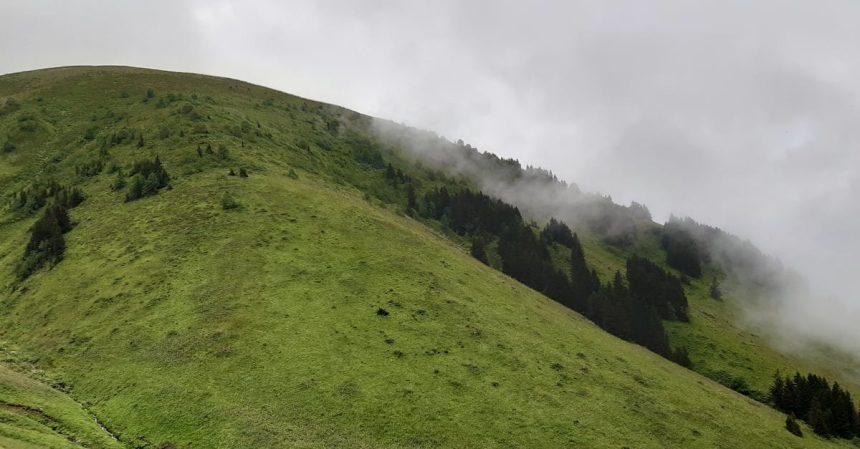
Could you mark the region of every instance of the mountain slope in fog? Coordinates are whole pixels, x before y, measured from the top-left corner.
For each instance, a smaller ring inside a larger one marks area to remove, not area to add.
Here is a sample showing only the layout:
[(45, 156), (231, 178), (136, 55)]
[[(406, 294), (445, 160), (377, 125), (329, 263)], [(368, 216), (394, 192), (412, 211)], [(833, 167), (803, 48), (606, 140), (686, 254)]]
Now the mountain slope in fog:
[[(386, 164), (391, 162), (426, 188), (474, 186), (469, 179), (455, 181), (406, 162), (404, 155), (376, 141), (371, 120), (356, 113), (228, 79), (127, 68), (101, 67), (52, 69), (0, 77), (0, 133), (10, 145), (0, 156), (0, 191), (14, 206), (0, 215), (0, 337), (13, 343), (129, 447), (824, 447), (842, 445), (808, 434), (802, 440), (784, 431), (782, 414), (634, 345), (611, 336), (579, 315), (470, 257), (461, 239), (443, 228), (403, 214), (408, 192), (386, 181)], [(45, 212), (34, 192), (51, 181), (82, 191), (83, 201), (70, 210), (61, 256), (23, 276), (20, 267), (34, 225)], [(590, 263), (607, 274), (624, 261), (624, 253), (583, 234)], [(158, 165), (168, 174), (164, 183), (151, 167)]]

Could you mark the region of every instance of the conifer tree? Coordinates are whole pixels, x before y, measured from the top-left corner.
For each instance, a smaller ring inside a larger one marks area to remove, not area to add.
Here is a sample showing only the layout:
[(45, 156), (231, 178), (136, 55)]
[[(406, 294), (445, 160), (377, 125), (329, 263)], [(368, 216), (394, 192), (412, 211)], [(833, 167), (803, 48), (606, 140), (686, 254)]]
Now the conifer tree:
[(476, 237), (472, 239), (470, 252), (473, 257), (485, 264), (487, 264), (488, 260), (486, 252), (486, 242), (481, 237)]
[(417, 203), (415, 190), (411, 183), (407, 187), (407, 203), (406, 208), (407, 212), (414, 212), (417, 208)]
[(815, 433), (824, 436), (830, 435), (830, 430), (829, 423), (831, 419), (831, 416), (828, 409), (823, 405), (820, 397), (816, 396), (812, 400), (807, 417), (807, 421)]

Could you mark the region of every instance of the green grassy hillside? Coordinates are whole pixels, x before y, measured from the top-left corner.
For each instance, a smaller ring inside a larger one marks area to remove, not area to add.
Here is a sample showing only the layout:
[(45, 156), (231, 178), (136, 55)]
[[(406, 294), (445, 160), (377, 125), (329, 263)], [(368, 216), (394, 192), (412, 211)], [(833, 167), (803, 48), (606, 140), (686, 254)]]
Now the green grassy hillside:
[[(27, 365), (19, 360), (15, 352), (4, 347), (0, 349), (4, 357), (4, 364), (0, 365), (0, 447), (11, 449), (52, 448), (60, 449), (87, 448), (114, 449), (125, 447), (102, 428), (83, 407), (62, 393), (32, 378), (38, 374), (26, 369)], [(14, 366), (18, 371), (13, 370), (9, 366)]]
[[(802, 439), (785, 432), (782, 414), (649, 352), (607, 334), (583, 318), (471, 258), (457, 240), (402, 213), (403, 193), (387, 185), (375, 159), (365, 116), (232, 80), (127, 68), (67, 68), (0, 76), (0, 96), (16, 99), (0, 117), (0, 136), (15, 147), (0, 155), (0, 192), (9, 197), (29, 184), (50, 179), (80, 187), (87, 199), (70, 213), (75, 226), (67, 235), (64, 260), (19, 282), (14, 274), (37, 214), (6, 210), (0, 218), (0, 337), (16, 344), (34, 365), (44, 370), (128, 447), (350, 447), (834, 447), (848, 443), (820, 439), (807, 430)], [(158, 155), (172, 177), (171, 188), (130, 203), (110, 187), (117, 175), (112, 171)], [(77, 421), (83, 412), (57, 391), (33, 387), (13, 402), (41, 404), (39, 394), (63, 404), (62, 413)], [(595, 240), (585, 245), (590, 262), (607, 272), (624, 261), (623, 255)], [(18, 373), (0, 377), (0, 392), (15, 391)], [(429, 184), (443, 181), (414, 167), (400, 167)], [(101, 159), (106, 167), (97, 175), (82, 174), (80, 167)], [(78, 435), (100, 436), (104, 448), (114, 443), (81, 422)], [(226, 191), (239, 205), (226, 210), (221, 203)], [(226, 174), (241, 167), (249, 172), (247, 179)], [(386, 160), (401, 164), (395, 153), (381, 151)], [(704, 348), (693, 360), (703, 361)]]

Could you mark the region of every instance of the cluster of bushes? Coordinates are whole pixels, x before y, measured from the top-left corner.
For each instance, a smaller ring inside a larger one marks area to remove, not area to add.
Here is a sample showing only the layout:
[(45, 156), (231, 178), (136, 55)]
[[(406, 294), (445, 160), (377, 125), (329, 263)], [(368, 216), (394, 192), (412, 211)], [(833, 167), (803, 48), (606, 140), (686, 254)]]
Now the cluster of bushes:
[(230, 153), (226, 145), (222, 144), (218, 146), (217, 152), (215, 151), (210, 143), (206, 143), (205, 149), (201, 144), (198, 144), (196, 150), (198, 157), (202, 158), (206, 155), (211, 155), (216, 157), (221, 160), (226, 160), (230, 159)]
[(808, 423), (815, 433), (824, 436), (851, 439), (856, 435), (860, 435), (860, 422), (856, 408), (850, 393), (842, 388), (835, 382), (831, 385), (826, 378), (813, 374), (803, 375), (796, 373), (792, 376), (782, 377), (778, 372), (770, 389), (770, 398), (775, 408)]
[(193, 105), (189, 103), (185, 103), (178, 109), (178, 113), (184, 116), (192, 121), (202, 121), (205, 117), (197, 111), (195, 109)]
[(76, 165), (75, 170), (77, 175), (83, 177), (92, 177), (98, 175), (103, 169), (105, 163), (100, 159), (90, 161), (81, 163)]
[[(182, 94), (169, 93), (159, 98), (156, 104), (156, 108), (166, 108), (171, 104), (178, 101), (183, 99)], [(154, 90), (152, 93), (153, 96), (150, 96), (148, 90), (147, 95), (147, 99), (144, 101), (148, 101), (148, 99), (154, 98)]]
[[(241, 138), (246, 137), (250, 134), (253, 129), (253, 125), (247, 120), (243, 120), (241, 124), (237, 125), (230, 125), (227, 130), (229, 134), (237, 138)], [(258, 122), (258, 130), (260, 126)]]
[(35, 132), (38, 128), (38, 123), (33, 115), (26, 114), (22, 114), (18, 119), (18, 126), (20, 131), (25, 132)]
[(53, 198), (54, 202), (68, 209), (75, 207), (83, 201), (84, 197), (82, 193), (78, 188), (63, 186), (52, 180), (47, 182), (39, 182), (24, 188), (12, 194), (9, 205), (11, 211), (25, 214), (29, 214), (34, 212), (46, 205), (49, 199)]
[[(152, 161), (146, 160), (138, 161), (134, 163), (129, 173), (131, 176), (126, 194), (125, 201), (131, 201), (148, 196), (155, 195), (160, 189), (169, 187), (170, 178), (157, 155)], [(118, 180), (115, 185), (120, 182)]]
[[(143, 147), (145, 142), (142, 131), (136, 130), (131, 128), (123, 127), (123, 128), (105, 135), (100, 139), (100, 146), (99, 151), (102, 156), (106, 155), (111, 148), (117, 146), (135, 143), (138, 148)], [(93, 140), (97, 137), (98, 129), (94, 127), (86, 129), (84, 136), (84, 140)]]
[[(472, 241), (471, 254), (486, 264), (488, 242), (497, 240), (498, 254), (503, 272), (530, 287), (581, 313), (609, 332), (624, 339), (638, 343), (667, 358), (685, 366), (691, 366), (685, 348), (672, 349), (661, 319), (687, 320), (687, 300), (679, 281), (651, 262), (641, 258), (631, 258), (627, 265), (627, 282), (619, 271), (611, 282), (602, 283), (595, 271), (588, 268), (580, 241), (567, 225), (552, 219), (538, 235), (523, 219), (518, 209), (500, 200), (466, 189), (451, 193), (443, 187), (425, 193), (417, 208), (417, 213), (424, 218), (437, 220), (457, 234), (469, 237)], [(569, 268), (565, 271), (556, 266), (551, 256), (551, 246), (555, 244), (563, 245), (570, 250)]]

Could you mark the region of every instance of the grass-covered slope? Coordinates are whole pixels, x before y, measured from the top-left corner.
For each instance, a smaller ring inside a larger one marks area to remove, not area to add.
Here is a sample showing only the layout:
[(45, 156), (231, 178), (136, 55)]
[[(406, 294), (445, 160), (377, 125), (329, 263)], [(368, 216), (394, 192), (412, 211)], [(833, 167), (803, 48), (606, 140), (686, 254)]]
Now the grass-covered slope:
[[(18, 106), (0, 117), (0, 135), (13, 140), (15, 149), (0, 155), (0, 192), (6, 195), (45, 177), (81, 187), (87, 199), (70, 213), (75, 226), (67, 235), (63, 261), (20, 282), (13, 275), (37, 215), (4, 211), (0, 223), (0, 338), (14, 342), (129, 447), (774, 447), (825, 447), (838, 445), (808, 433), (802, 440), (785, 431), (781, 414), (603, 331), (577, 315), (477, 261), (452, 240), (386, 204), (402, 194), (386, 187), (381, 169), (363, 153), (362, 116), (231, 80), (125, 68), (70, 68), (0, 76), (0, 98), (13, 96)], [(120, 168), (157, 154), (172, 177), (172, 189), (130, 203), (110, 187), (116, 174), (77, 175), (74, 168), (99, 157)], [(102, 150), (104, 140), (125, 129), (145, 136), (142, 148), (134, 138)], [(595, 242), (591, 262), (609, 266), (622, 260)], [(229, 154), (196, 154), (200, 144), (227, 148)], [(227, 191), (240, 206), (226, 211), (221, 203)], [(249, 178), (227, 176), (228, 168), (247, 168)], [(16, 381), (0, 376), (0, 393)], [(58, 391), (43, 392), (63, 401)]]
[[(0, 368), (0, 448), (15, 449), (46, 448), (69, 449), (93, 448), (106, 449), (115, 449), (125, 447), (102, 428), (83, 407), (62, 393), (32, 378), (32, 373), (15, 371), (4, 363)], [(17, 368), (21, 368), (13, 353), (11, 358), (7, 348), (0, 348), (4, 355), (5, 363), (13, 363)]]

